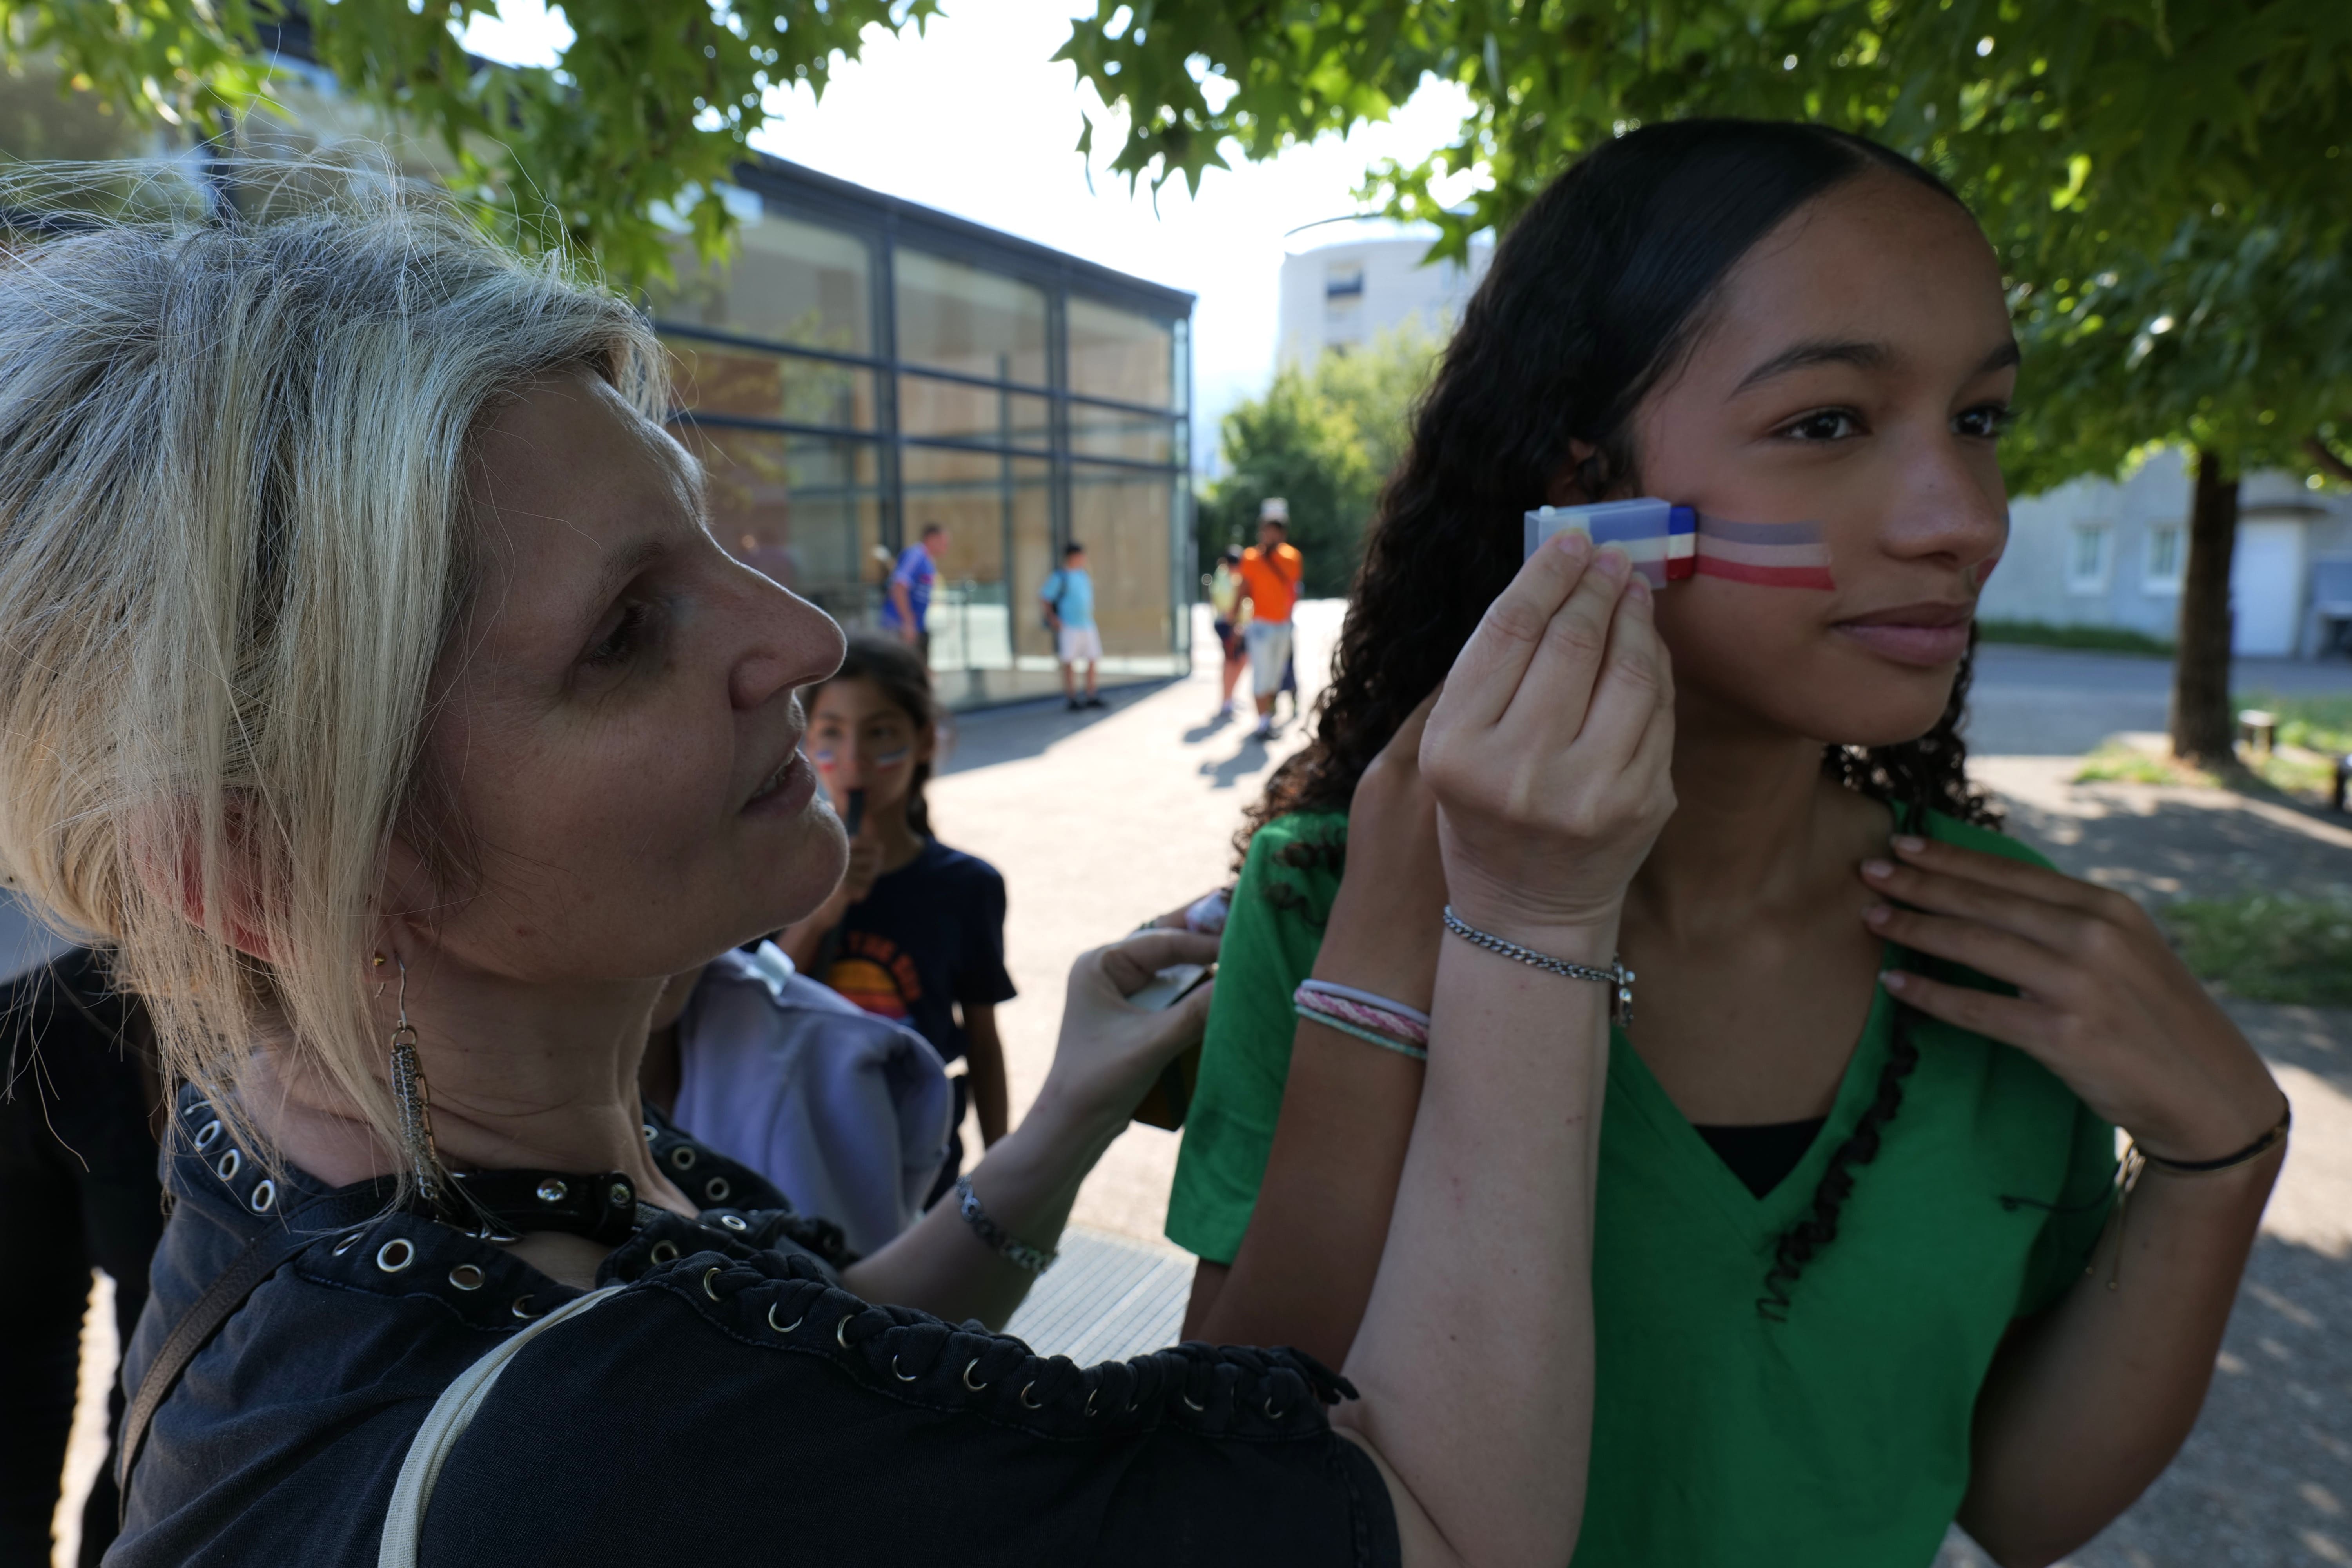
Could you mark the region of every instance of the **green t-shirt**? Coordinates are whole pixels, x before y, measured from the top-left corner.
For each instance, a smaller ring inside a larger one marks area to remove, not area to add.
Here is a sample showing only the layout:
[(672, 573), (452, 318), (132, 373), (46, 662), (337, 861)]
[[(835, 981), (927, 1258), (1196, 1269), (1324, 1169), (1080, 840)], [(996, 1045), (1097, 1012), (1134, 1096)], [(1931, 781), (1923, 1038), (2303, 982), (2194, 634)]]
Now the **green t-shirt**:
[[(1921, 1055), (1874, 1163), (1859, 1166), (1834, 1238), (1807, 1265), (1781, 1323), (1757, 1310), (1777, 1237), (1808, 1211), (1824, 1166), (1873, 1099), (1891, 1042), (1894, 1005), (1880, 991), (1822, 1131), (1791, 1175), (1759, 1200), (1683, 1117), (1622, 1034), (1613, 1033), (1601, 1137), (1593, 1279), (1597, 1338), (1596, 1406), (1588, 1500), (1575, 1568), (1741, 1568), (1802, 1562), (1810, 1568), (1888, 1568), (1932, 1563), (1969, 1482), (1971, 1413), (1991, 1359), (2011, 1321), (2048, 1307), (2082, 1274), (2112, 1202), (2115, 1131), (2025, 1053), (1915, 1015), (1909, 1029)], [(1256, 835), (1232, 905), (1196, 1094), (1188, 1117), (1165, 1230), (1202, 1258), (1229, 1263), (1247, 1226), (1276, 1128), (1296, 1024), (1291, 992), (1309, 973), (1339, 883), (1344, 816), (1311, 813), (1276, 821)], [(1934, 838), (2040, 864), (2032, 850), (1978, 826), (1930, 815)]]

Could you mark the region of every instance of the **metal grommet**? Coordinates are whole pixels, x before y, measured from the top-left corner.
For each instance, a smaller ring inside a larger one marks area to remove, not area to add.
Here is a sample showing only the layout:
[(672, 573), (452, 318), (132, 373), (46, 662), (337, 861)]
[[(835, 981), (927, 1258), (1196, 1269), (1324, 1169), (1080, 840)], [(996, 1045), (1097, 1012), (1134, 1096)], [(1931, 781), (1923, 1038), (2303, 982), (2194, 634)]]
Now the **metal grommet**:
[(776, 1321), (776, 1303), (772, 1303), (767, 1314), (767, 1321), (772, 1330), (780, 1333), (788, 1333), (798, 1328), (804, 1320), (805, 1312), (797, 1317), (789, 1324), (779, 1324)]
[(705, 1185), (705, 1194), (708, 1201), (714, 1204), (725, 1201), (731, 1190), (730, 1184), (722, 1177), (714, 1177)]
[(671, 1152), (669, 1158), (674, 1168), (680, 1171), (691, 1170), (698, 1158), (695, 1149), (689, 1145), (681, 1145)]
[(1286, 1412), (1279, 1412), (1275, 1409), (1272, 1398), (1269, 1396), (1265, 1405), (1265, 1412), (1267, 1418), (1272, 1421), (1278, 1421), (1282, 1419)]
[(719, 1215), (719, 1223), (723, 1227), (735, 1232), (748, 1232), (748, 1223), (739, 1215)]
[(611, 1206), (617, 1208), (628, 1206), (634, 1203), (635, 1195), (633, 1187), (626, 1181), (615, 1181), (608, 1191), (608, 1201)]
[(968, 1364), (961, 1374), (964, 1384), (968, 1390), (977, 1393), (983, 1391), (991, 1384), (987, 1383), (976, 1383), (972, 1381), (971, 1374), (979, 1363), (977, 1358), (973, 1358)]
[(223, 1131), (223, 1125), (217, 1119), (210, 1121), (196, 1132), (194, 1139), (194, 1147), (199, 1151), (206, 1150), (217, 1140)]
[(1042, 1404), (1030, 1397), (1035, 1383), (1025, 1384), (1019, 1394), (1019, 1400), (1024, 1407), (1034, 1410), (1042, 1408)]
[(1096, 1401), (1099, 1389), (1090, 1389), (1084, 1411), (1084, 1415), (1090, 1417), (1097, 1414), (1096, 1407)]
[(448, 1273), (448, 1282), (457, 1289), (468, 1291), (479, 1289), (486, 1280), (482, 1268), (471, 1264), (458, 1264)]
[(406, 1238), (395, 1237), (382, 1245), (375, 1256), (375, 1262), (380, 1270), (388, 1273), (396, 1273), (404, 1269), (414, 1261), (415, 1248)]
[(569, 1194), (569, 1189), (564, 1182), (555, 1177), (551, 1176), (542, 1180), (535, 1189), (535, 1194), (541, 1201), (551, 1205), (562, 1202)]
[(527, 1293), (514, 1300), (510, 1306), (510, 1311), (513, 1317), (520, 1320), (527, 1320), (534, 1314), (530, 1311), (531, 1294)]
[(846, 1351), (850, 1349), (845, 1339), (845, 1326), (856, 1314), (846, 1314), (840, 1319), (836, 1326), (836, 1342), (843, 1350)]
[(332, 1249), (332, 1256), (341, 1257), (345, 1255), (362, 1239), (364, 1233), (356, 1231), (341, 1239)]
[(250, 1209), (257, 1214), (267, 1213), (274, 1205), (277, 1190), (273, 1180), (265, 1177), (255, 1188), (247, 1200)]
[(651, 1123), (642, 1124), (641, 1130), (645, 1140), (648, 1142), (652, 1142), (657, 1137), (656, 1130)]
[(1192, 1410), (1197, 1413), (1202, 1413), (1205, 1411), (1205, 1406), (1193, 1401), (1188, 1394), (1181, 1396), (1183, 1404)]
[(707, 1268), (701, 1281), (702, 1288), (707, 1297), (714, 1301), (719, 1301), (720, 1298), (715, 1289), (712, 1281), (721, 1270), (718, 1266)]
[(673, 1242), (665, 1239), (655, 1243), (650, 1250), (649, 1256), (652, 1262), (657, 1265), (671, 1261), (679, 1256), (678, 1249)]
[(898, 1356), (894, 1353), (891, 1363), (891, 1372), (899, 1381), (913, 1382), (918, 1380), (918, 1374), (908, 1374), (899, 1370)]
[(241, 1150), (232, 1147), (220, 1159), (214, 1167), (215, 1173), (220, 1179), (226, 1181), (234, 1179), (241, 1168), (242, 1163)]

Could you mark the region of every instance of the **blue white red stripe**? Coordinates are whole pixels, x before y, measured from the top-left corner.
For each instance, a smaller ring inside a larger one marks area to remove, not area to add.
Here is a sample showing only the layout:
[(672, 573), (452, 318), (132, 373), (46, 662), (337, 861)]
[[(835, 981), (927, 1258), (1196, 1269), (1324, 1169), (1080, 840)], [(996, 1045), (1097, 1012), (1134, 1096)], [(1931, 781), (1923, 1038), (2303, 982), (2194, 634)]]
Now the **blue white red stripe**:
[(1583, 532), (1597, 544), (1613, 544), (1625, 551), (1640, 574), (1654, 586), (1700, 574), (1752, 584), (1826, 590), (1834, 586), (1823, 531), (1818, 522), (1755, 523), (1712, 518), (1653, 497), (1580, 507), (1535, 509), (1525, 514), (1525, 550), (1529, 556), (1545, 541), (1565, 531)]

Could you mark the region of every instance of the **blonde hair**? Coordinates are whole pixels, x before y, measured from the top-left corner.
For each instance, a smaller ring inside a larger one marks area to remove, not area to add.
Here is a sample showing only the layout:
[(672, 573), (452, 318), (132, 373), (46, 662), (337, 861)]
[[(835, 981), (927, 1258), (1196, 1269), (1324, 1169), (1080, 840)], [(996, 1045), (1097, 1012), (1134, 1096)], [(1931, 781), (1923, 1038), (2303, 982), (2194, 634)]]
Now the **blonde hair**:
[[(400, 1146), (368, 964), (394, 832), (421, 820), (422, 748), (435, 664), (466, 609), (475, 563), (467, 475), (485, 416), (541, 377), (583, 369), (603, 375), (651, 418), (665, 412), (662, 352), (637, 313), (550, 257), (526, 261), (489, 242), (443, 199), (381, 175), (307, 169), (237, 210), (139, 220), (68, 216), (0, 260), (0, 864), (37, 903), (110, 952), (119, 982), (149, 1003), (168, 1080), (195, 1082), (265, 1159), (236, 1095), (261, 1040), (277, 1042), (333, 1086), (394, 1150)], [(26, 235), (25, 206), (0, 188), (0, 204)]]

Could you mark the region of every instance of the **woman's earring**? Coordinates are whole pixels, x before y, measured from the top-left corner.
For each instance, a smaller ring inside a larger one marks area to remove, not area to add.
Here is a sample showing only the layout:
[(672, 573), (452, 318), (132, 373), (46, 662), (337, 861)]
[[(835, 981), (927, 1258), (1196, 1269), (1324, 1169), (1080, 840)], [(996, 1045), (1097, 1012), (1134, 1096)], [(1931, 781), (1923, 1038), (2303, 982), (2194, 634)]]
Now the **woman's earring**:
[[(416, 1055), (417, 1033), (405, 1014), (405, 962), (397, 960), (400, 970), (398, 1016), (390, 1042), (390, 1065), (392, 1084), (398, 1108), (402, 1145), (419, 1194), (427, 1203), (437, 1206), (441, 1197), (441, 1169), (431, 1129), (429, 1089)], [(383, 961), (380, 954), (374, 960), (379, 966)]]

